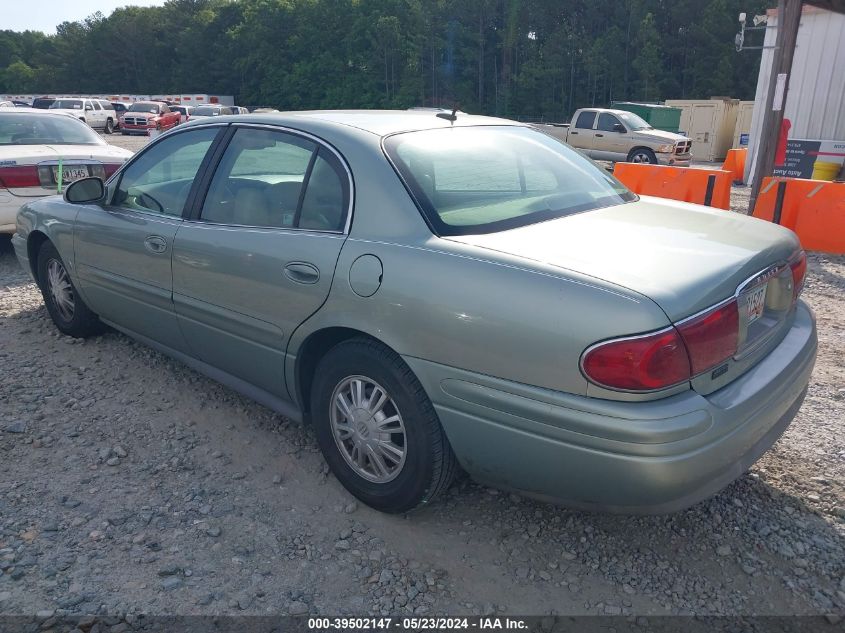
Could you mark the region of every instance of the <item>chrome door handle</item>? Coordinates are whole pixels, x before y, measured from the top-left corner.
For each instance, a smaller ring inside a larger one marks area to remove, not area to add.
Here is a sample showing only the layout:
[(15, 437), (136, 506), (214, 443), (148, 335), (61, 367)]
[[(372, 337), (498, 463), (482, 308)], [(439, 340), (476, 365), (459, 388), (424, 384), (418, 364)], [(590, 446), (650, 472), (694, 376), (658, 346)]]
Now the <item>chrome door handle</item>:
[(319, 270), (311, 264), (304, 262), (289, 262), (284, 269), (284, 273), (287, 278), (294, 282), (302, 284), (314, 284), (318, 282), (320, 277)]
[(165, 238), (155, 235), (149, 235), (144, 241), (144, 245), (146, 249), (154, 253), (162, 253), (166, 251), (167, 245)]

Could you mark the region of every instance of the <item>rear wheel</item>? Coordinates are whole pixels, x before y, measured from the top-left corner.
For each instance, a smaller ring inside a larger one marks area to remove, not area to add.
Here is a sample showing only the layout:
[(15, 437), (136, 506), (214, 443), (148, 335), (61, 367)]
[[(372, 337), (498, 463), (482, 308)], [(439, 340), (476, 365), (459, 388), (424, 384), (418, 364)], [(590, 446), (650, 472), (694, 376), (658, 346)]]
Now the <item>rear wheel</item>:
[(90, 310), (79, 295), (67, 271), (65, 264), (53, 244), (45, 241), (39, 251), (37, 261), (38, 283), (48, 312), (56, 327), (64, 334), (78, 338), (84, 338), (102, 331), (103, 327), (96, 314)]
[(384, 512), (401, 513), (431, 501), (451, 484), (457, 469), (457, 462), (431, 403), (421, 385), (410, 369), (397, 354), (375, 341), (361, 338), (342, 342), (327, 353), (317, 366), (311, 394), (311, 407), (314, 429), (320, 447), (332, 471), (344, 487), (364, 503)]
[(656, 156), (652, 150), (645, 148), (636, 148), (631, 151), (628, 157), (628, 162), (635, 163), (657, 164), (658, 162)]

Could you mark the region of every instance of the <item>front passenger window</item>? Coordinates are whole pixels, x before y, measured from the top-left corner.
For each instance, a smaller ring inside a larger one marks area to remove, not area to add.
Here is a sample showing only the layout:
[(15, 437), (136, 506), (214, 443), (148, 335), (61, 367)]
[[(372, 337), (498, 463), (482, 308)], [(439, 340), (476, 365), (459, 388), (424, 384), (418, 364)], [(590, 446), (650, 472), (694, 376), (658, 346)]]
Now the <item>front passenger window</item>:
[(175, 134), (156, 143), (144, 152), (125, 169), (112, 201), (112, 205), (172, 216), (181, 216), (192, 185), (202, 163), (220, 128), (201, 128)]

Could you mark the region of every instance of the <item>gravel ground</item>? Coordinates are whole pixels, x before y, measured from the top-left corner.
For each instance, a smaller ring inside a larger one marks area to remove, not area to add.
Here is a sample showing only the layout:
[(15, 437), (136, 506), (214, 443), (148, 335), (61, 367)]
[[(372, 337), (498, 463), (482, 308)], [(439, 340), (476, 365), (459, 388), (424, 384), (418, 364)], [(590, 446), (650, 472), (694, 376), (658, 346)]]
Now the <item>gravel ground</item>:
[[(83, 342), (59, 335), (50, 322), (38, 291), (13, 258), (6, 243), (0, 244), (0, 535), (0, 614), (109, 614), (132, 624), (139, 614), (456, 614), (589, 614), (647, 616), (666, 614), (736, 615), (833, 614), (845, 613), (845, 318), (845, 258), (811, 255), (805, 297), (819, 317), (820, 353), (808, 398), (788, 432), (748, 473), (715, 498), (668, 517), (620, 517), (571, 511), (482, 487), (464, 478), (434, 505), (405, 517), (385, 516), (356, 503), (328, 473), (310, 429), (293, 423), (114, 331)], [(112, 136), (110, 141), (136, 150), (146, 139)], [(735, 203), (740, 206), (744, 192), (737, 189)]]

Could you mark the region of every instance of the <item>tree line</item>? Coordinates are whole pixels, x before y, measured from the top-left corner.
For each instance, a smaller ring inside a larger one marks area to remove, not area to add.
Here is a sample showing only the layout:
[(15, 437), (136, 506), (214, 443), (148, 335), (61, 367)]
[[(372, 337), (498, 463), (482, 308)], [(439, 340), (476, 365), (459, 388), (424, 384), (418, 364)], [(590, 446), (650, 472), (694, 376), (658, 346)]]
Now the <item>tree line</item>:
[(458, 105), (464, 111), (527, 119), (566, 120), (578, 107), (608, 105), (613, 100), (655, 101), (670, 98), (706, 98), (717, 96), (753, 99), (760, 56), (753, 51), (736, 52), (733, 43), (739, 12), (762, 13), (767, 3), (762, 0), (169, 0), (161, 7), (127, 7), (58, 25), (56, 33), (0, 31), (0, 93), (206, 93), (235, 95), (238, 104), (270, 106), (282, 109), (353, 108), (397, 108)]

